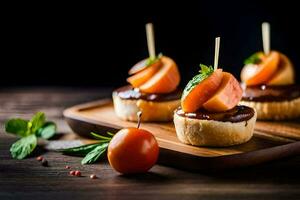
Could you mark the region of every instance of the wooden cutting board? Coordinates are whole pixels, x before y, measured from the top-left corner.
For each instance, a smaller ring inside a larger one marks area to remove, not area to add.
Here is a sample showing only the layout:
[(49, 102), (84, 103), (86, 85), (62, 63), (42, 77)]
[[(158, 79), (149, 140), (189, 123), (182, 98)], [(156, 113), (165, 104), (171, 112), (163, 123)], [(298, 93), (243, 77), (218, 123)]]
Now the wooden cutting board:
[[(222, 169), (246, 166), (253, 165), (294, 155), (300, 155), (300, 141), (300, 126), (299, 120), (290, 122), (257, 122), (255, 129), (254, 137), (248, 142), (244, 144), (225, 148), (197, 147), (181, 143), (177, 138), (174, 126), (172, 122), (168, 123), (143, 123), (140, 127), (148, 130), (154, 134), (160, 146), (160, 150), (159, 163), (162, 164), (195, 171), (206, 169)], [(135, 127), (137, 123), (123, 121), (116, 117), (111, 100), (108, 99), (79, 105), (69, 108), (64, 111), (64, 117), (74, 132), (83, 137), (88, 137), (89, 133), (93, 131), (105, 135), (106, 131), (115, 132), (124, 127)]]

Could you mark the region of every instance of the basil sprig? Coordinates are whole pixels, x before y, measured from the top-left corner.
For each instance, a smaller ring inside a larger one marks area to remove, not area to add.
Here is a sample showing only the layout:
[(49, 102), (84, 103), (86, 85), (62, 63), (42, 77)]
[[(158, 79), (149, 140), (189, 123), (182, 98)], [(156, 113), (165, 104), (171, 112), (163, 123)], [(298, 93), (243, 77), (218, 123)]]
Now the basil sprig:
[(26, 157), (32, 153), (36, 147), (38, 138), (48, 139), (55, 135), (56, 131), (56, 124), (53, 122), (46, 122), (46, 118), (44, 113), (38, 112), (33, 116), (31, 120), (26, 120), (19, 118), (15, 118), (8, 120), (5, 124), (5, 132), (16, 135), (22, 138), (12, 144), (10, 150), (11, 154), (14, 159), (22, 159)]

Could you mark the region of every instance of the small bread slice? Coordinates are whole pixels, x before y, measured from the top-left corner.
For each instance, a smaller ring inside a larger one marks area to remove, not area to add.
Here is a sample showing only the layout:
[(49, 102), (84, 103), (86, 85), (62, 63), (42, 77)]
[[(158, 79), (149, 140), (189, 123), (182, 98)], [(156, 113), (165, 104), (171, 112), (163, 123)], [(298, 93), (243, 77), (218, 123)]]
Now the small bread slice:
[(300, 117), (300, 98), (294, 98), (296, 99), (283, 101), (265, 102), (247, 101), (243, 100), (239, 103), (241, 104), (250, 107), (254, 108), (257, 112), (257, 119), (262, 120), (283, 120), (292, 119)]
[(180, 106), (180, 99), (167, 101), (148, 101), (140, 99), (137, 100), (133, 99), (123, 99), (118, 96), (116, 92), (113, 92), (113, 100), (115, 112), (118, 117), (124, 120), (131, 121), (138, 121), (137, 114), (138, 111), (142, 111), (141, 121), (144, 122), (167, 122), (172, 121), (173, 117), (174, 110), (179, 106)]
[(256, 111), (252, 118), (246, 121), (236, 122), (225, 122), (213, 120), (196, 119), (180, 116), (174, 112), (174, 122), (178, 139), (182, 142), (186, 144), (190, 144), (196, 146), (203, 146), (222, 147), (235, 145), (244, 143), (250, 140), (253, 135), (254, 127), (256, 120)]

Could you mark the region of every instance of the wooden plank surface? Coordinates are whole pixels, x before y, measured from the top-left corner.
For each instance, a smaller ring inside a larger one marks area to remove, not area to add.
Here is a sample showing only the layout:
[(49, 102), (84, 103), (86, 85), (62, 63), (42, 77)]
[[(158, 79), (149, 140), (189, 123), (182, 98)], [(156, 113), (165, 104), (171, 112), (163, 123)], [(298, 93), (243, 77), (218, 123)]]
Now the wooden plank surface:
[[(160, 147), (159, 163), (170, 166), (180, 168), (191, 171), (216, 170), (241, 167), (259, 164), (273, 160), (300, 154), (300, 142), (295, 141), (291, 142), (283, 141), (284, 138), (280, 136), (274, 136), (270, 133), (262, 132), (255, 132), (254, 136), (251, 140), (244, 144), (221, 148), (205, 147), (199, 147), (183, 144), (178, 140), (173, 122), (167, 123), (142, 123), (141, 127), (152, 132), (156, 138)], [(104, 99), (99, 101), (86, 103), (74, 106), (65, 110), (64, 115), (72, 130), (82, 136), (90, 136), (90, 132), (98, 132), (105, 134), (107, 130), (115, 132), (124, 127), (132, 127), (136, 126), (136, 122), (130, 122), (119, 119), (115, 114), (111, 99)], [(180, 164), (184, 161), (185, 165)], [(182, 162), (173, 162), (178, 160)], [(269, 137), (262, 137), (262, 135), (267, 136)]]
[[(178, 140), (173, 122), (168, 123), (142, 123), (141, 127), (151, 131), (156, 137), (161, 147), (171, 150), (203, 157), (214, 157), (248, 152), (284, 144), (288, 142), (296, 142), (288, 137), (286, 141), (283, 140), (286, 136), (295, 135), (294, 139), (300, 138), (300, 127), (292, 129), (290, 126), (281, 126), (280, 130), (281, 135), (276, 135), (270, 142), (269, 138), (273, 136), (272, 134), (278, 132), (276, 128), (280, 126), (278, 122), (271, 125), (268, 122), (258, 127), (267, 126), (273, 131), (263, 131), (256, 132), (255, 130), (254, 137), (250, 141), (245, 144), (221, 148), (199, 147), (183, 144)], [(80, 121), (96, 124), (100, 126), (119, 129), (125, 127), (132, 127), (136, 126), (136, 122), (130, 122), (119, 119), (115, 114), (113, 105), (110, 99), (82, 104), (65, 110), (64, 115), (68, 118), (76, 119)], [(263, 135), (268, 135), (268, 137), (255, 137)], [(297, 127), (297, 124), (291, 124)]]
[[(171, 168), (157, 165), (147, 174), (132, 176), (120, 176), (112, 170), (106, 161), (86, 166), (80, 166), (80, 158), (64, 156), (54, 152), (45, 152), (40, 149), (35, 155), (42, 153), (48, 159), (50, 167), (45, 168), (38, 164), (34, 157), (23, 160), (12, 160), (8, 150), (10, 145), (17, 138), (5, 134), (1, 128), (0, 139), (0, 199), (100, 199), (215, 199), (299, 199), (300, 195), (300, 156), (290, 158), (257, 166), (237, 170), (196, 173), (192, 173)], [(110, 96), (110, 90), (104, 89), (77, 89), (72, 88), (58, 89), (32, 88), (30, 89), (8, 89), (0, 91), (0, 117), (1, 127), (7, 118), (16, 116), (29, 118), (36, 111), (44, 111), (50, 119), (58, 123), (60, 134), (70, 134), (70, 129), (62, 118), (62, 111), (66, 108), (79, 103)], [(81, 170), (84, 176), (80, 178), (68, 176), (68, 172), (63, 168), (67, 164)], [(95, 172), (99, 178), (95, 180), (91, 180), (86, 176)]]
[(277, 136), (296, 140), (300, 140), (300, 121), (298, 118), (297, 120), (285, 122), (276, 122), (262, 121), (258, 121), (256, 125), (256, 130), (262, 132), (266, 133), (270, 133)]
[[(262, 148), (274, 146), (274, 144), (270, 143), (266, 140), (262, 140), (254, 138), (247, 144), (230, 147), (222, 148), (197, 147), (181, 143), (177, 138), (173, 121), (168, 123), (142, 123), (140, 127), (151, 131), (156, 137), (161, 147), (176, 151), (203, 157), (211, 157), (241, 153), (250, 151)], [(101, 125), (119, 129), (123, 127), (129, 127), (136, 126), (135, 122), (124, 121), (116, 117), (113, 107), (112, 102), (109, 100), (105, 102), (99, 102), (99, 104), (91, 104), (87, 103), (85, 107), (79, 106), (79, 109), (73, 108), (66, 110), (65, 116), (69, 116), (72, 118), (77, 118), (80, 120), (86, 121)]]

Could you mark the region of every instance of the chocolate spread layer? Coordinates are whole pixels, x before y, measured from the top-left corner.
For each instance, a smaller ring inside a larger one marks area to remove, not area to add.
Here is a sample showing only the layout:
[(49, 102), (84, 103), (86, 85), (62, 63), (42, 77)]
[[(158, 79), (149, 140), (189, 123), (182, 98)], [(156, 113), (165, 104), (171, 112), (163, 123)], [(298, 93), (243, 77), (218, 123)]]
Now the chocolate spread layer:
[(289, 101), (300, 97), (300, 85), (292, 84), (293, 85), (288, 85), (270, 86), (266, 85), (254, 86), (249, 86), (245, 88), (244, 89), (242, 100), (248, 101), (267, 102), (268, 102)]
[(180, 89), (176, 89), (176, 90), (170, 93), (163, 94), (149, 93), (145, 93), (140, 91), (136, 88), (131, 88), (133, 87), (128, 85), (117, 89), (117, 90), (113, 91), (116, 92), (118, 96), (122, 99), (129, 99), (136, 100), (140, 99), (150, 101), (164, 101), (179, 100), (181, 97), (182, 92)]
[(224, 122), (234, 122), (232, 123), (238, 122), (247, 121), (251, 119), (254, 115), (255, 114), (254, 109), (251, 108), (246, 106), (240, 105), (238, 105), (232, 109), (224, 112), (212, 112), (202, 109), (199, 110), (193, 113), (186, 113), (180, 108), (179, 108), (175, 111), (177, 115), (184, 117), (196, 119), (205, 120), (212, 120)]

